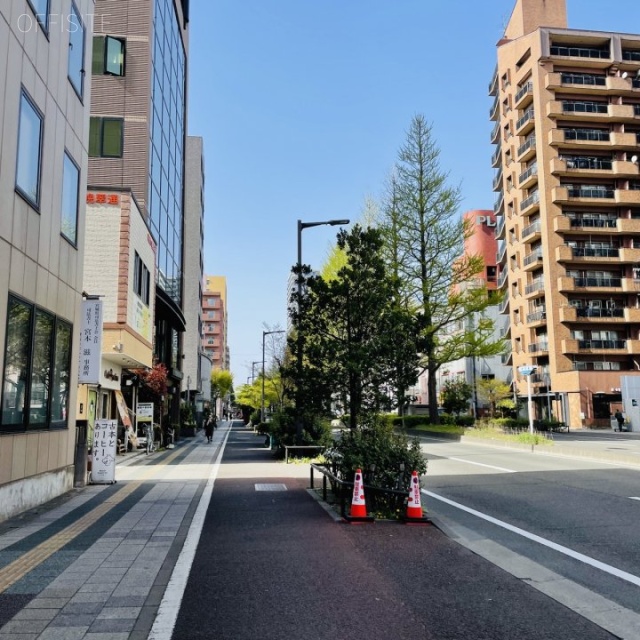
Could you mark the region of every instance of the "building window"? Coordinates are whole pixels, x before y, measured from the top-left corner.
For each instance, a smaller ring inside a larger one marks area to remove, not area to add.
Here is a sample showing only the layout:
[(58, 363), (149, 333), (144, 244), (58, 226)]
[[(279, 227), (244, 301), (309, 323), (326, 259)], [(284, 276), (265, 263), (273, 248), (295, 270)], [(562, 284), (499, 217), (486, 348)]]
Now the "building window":
[(69, 48), (68, 63), (68, 77), (74, 89), (79, 97), (83, 98), (84, 82), (84, 57), (85, 49), (86, 29), (74, 4), (72, 2), (70, 13), (68, 17)]
[(112, 75), (121, 77), (125, 75), (125, 40), (109, 36), (96, 36), (93, 40), (92, 73), (95, 75)]
[(8, 305), (2, 396), (2, 411), (0, 415), (0, 431), (23, 431), (30, 428), (37, 429), (66, 426), (70, 372), (72, 328), (69, 324), (53, 315), (29, 303), (10, 295)]
[(64, 157), (62, 195), (61, 220), (61, 234), (75, 246), (77, 241), (77, 224), (80, 177), (80, 168), (66, 151)]
[(141, 299), (145, 305), (149, 306), (150, 290), (150, 273), (149, 271), (136, 251), (135, 255), (134, 268), (134, 291)]
[(39, 23), (44, 31), (48, 33), (49, 23), (49, 0), (28, 0), (28, 4), (29, 4)]
[(42, 150), (43, 116), (23, 90), (21, 97), (18, 131), (18, 144), (16, 178), (16, 190), (35, 207), (39, 207), (41, 162)]
[(106, 118), (90, 117), (89, 157), (98, 157), (121, 158), (123, 155), (123, 140), (124, 120), (121, 118)]

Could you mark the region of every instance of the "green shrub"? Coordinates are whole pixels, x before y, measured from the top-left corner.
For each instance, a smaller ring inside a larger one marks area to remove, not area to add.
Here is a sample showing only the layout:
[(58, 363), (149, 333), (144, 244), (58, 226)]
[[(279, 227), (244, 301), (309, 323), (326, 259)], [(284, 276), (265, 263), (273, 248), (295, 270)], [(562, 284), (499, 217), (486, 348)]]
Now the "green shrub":
[(311, 445), (328, 446), (332, 444), (333, 440), (330, 420), (314, 416), (303, 416), (303, 428), (300, 442), (297, 442), (297, 433), (295, 409), (291, 408), (285, 408), (284, 410), (273, 414), (271, 422), (266, 425), (265, 433), (267, 432), (281, 445)]
[(261, 420), (260, 410), (256, 409), (251, 413), (250, 418), (250, 424), (255, 427), (260, 424)]

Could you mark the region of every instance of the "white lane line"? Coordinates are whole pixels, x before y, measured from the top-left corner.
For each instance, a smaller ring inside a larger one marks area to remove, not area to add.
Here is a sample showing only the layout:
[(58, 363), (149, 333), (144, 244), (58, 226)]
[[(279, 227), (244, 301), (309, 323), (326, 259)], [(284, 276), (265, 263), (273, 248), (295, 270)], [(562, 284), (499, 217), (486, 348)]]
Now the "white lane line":
[(640, 586), (640, 578), (634, 575), (624, 571), (558, 544), (497, 519), (478, 511), (422, 488), (421, 493), (485, 520), (523, 537), (559, 552), (567, 556), (584, 563), (637, 586)]
[(465, 459), (454, 457), (446, 457), (446, 459), (460, 462), (473, 465), (484, 467), (501, 471), (508, 473), (517, 473), (517, 471), (497, 466), (471, 461)]
[(191, 568), (203, 527), (206, 514), (210, 501), (215, 481), (219, 471), (221, 461), (231, 429), (229, 427), (202, 494), (195, 513), (182, 549), (175, 565), (170, 579), (161, 602), (152, 628), (148, 636), (148, 640), (171, 640)]
[(628, 499), (636, 500), (640, 500), (640, 497), (631, 497)]

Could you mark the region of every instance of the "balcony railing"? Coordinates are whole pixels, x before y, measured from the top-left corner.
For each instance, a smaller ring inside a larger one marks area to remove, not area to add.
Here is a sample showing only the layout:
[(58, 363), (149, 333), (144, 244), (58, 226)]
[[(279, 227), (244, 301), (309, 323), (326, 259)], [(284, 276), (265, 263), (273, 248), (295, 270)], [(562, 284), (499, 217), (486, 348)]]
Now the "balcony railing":
[(579, 187), (568, 187), (567, 192), (569, 197), (582, 198), (614, 198), (614, 189), (610, 188), (595, 186), (581, 186)]
[(576, 277), (574, 279), (576, 287), (599, 287), (616, 288), (622, 286), (622, 279), (619, 277)]
[(501, 240), (498, 244), (497, 252), (496, 256), (497, 262), (498, 264), (502, 262), (505, 256), (506, 252), (506, 242), (505, 240)]
[(535, 113), (533, 108), (529, 108), (522, 116), (522, 117), (517, 120), (515, 130), (518, 131), (522, 126), (535, 117)]
[(548, 341), (541, 341), (541, 342), (530, 344), (528, 348), (528, 353), (541, 352), (548, 352), (549, 350)]
[(597, 318), (616, 317), (624, 317), (624, 308), (601, 308), (586, 307), (582, 308), (577, 308), (576, 313), (577, 317), (587, 317), (585, 318), (593, 317)]
[(578, 345), (579, 349), (626, 349), (626, 340), (579, 340)]
[(536, 191), (528, 197), (522, 201), (520, 209), (521, 212), (526, 210), (530, 206), (539, 202), (540, 194), (539, 196), (539, 191)]
[(521, 87), (518, 91), (515, 96), (515, 101), (516, 105), (527, 93), (532, 93), (533, 89), (533, 82), (528, 82)]
[(541, 231), (541, 223), (539, 220), (524, 228), (522, 234), (523, 238)]
[(556, 56), (572, 57), (610, 59), (610, 53), (609, 49), (605, 49), (586, 47), (575, 47), (551, 46), (550, 51), (551, 55)]
[(570, 224), (572, 228), (579, 228), (583, 227), (588, 228), (616, 228), (617, 224), (617, 217), (607, 218), (596, 218), (582, 217), (580, 218), (570, 218)]
[(564, 100), (562, 103), (563, 113), (608, 113), (608, 108), (607, 103), (603, 103), (590, 101), (582, 101)]
[(526, 171), (519, 175), (519, 176), (518, 180), (520, 185), (522, 183), (530, 177), (534, 175), (537, 175), (538, 171), (538, 168), (537, 163), (530, 167)]
[(590, 370), (605, 371), (612, 370), (619, 371), (628, 369), (628, 367), (619, 361), (608, 362), (602, 361), (593, 362), (595, 361), (575, 361), (573, 364), (573, 370)]
[(542, 250), (536, 250), (525, 257), (523, 263), (524, 267), (542, 260)]
[(541, 321), (546, 320), (546, 309), (542, 309), (534, 312), (527, 315), (527, 323), (532, 323)]
[(504, 203), (504, 194), (501, 190), (501, 192), (499, 192), (494, 204), (493, 210), (495, 214), (499, 214), (501, 210)]
[(521, 156), (529, 150), (536, 147), (536, 140), (535, 136), (532, 136), (522, 145), (517, 149), (517, 157)]
[(533, 294), (540, 291), (544, 291), (544, 284), (543, 280), (536, 280), (530, 284), (525, 287), (525, 295)]
[(497, 190), (502, 184), (503, 174), (502, 167), (499, 167), (497, 172), (493, 180), (493, 190)]
[(574, 157), (565, 157), (566, 169), (585, 169), (608, 170), (612, 169), (612, 159), (607, 159), (591, 157), (583, 157), (578, 156)]
[(497, 66), (492, 76), (492, 78), (489, 84), (489, 89), (488, 87), (489, 95), (492, 96), (496, 95), (498, 88), (498, 71)]
[(610, 141), (610, 132), (600, 129), (571, 128), (573, 129), (563, 129), (565, 141), (577, 140), (586, 141)]
[(501, 289), (506, 282), (508, 277), (508, 270), (504, 269), (500, 274), (498, 278), (497, 286)]
[(573, 247), (572, 250), (573, 257), (599, 257), (610, 258), (619, 257), (619, 247)]
[(561, 73), (561, 82), (564, 84), (583, 85), (594, 86), (606, 86), (606, 80), (605, 76), (597, 76), (592, 74), (572, 73)]
[(505, 217), (504, 215), (500, 215), (496, 217), (496, 222), (495, 237), (498, 238), (500, 237), (505, 226)]
[(500, 144), (498, 144), (498, 146), (495, 151), (492, 155), (491, 160), (491, 165), (494, 166), (497, 164), (501, 157), (502, 150)]

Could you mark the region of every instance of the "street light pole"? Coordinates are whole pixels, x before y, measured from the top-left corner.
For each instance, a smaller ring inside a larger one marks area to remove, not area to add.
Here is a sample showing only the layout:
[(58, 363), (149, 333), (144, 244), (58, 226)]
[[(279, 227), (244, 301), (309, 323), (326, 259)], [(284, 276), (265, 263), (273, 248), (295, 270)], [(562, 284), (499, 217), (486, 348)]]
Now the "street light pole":
[(273, 334), (285, 333), (285, 330), (276, 330), (272, 331), (262, 331), (262, 379), (261, 402), (261, 422), (265, 422), (265, 336)]
[[(303, 281), (302, 270), (302, 231), (306, 228), (325, 225), (334, 226), (348, 225), (351, 221), (347, 219), (339, 219), (335, 220), (309, 222), (297, 221), (297, 262), (298, 280), (297, 284), (298, 304), (298, 313), (300, 313), (302, 296), (302, 285)], [(297, 376), (298, 378), (296, 388), (296, 443), (300, 444), (302, 433), (301, 394), (301, 387), (303, 371), (303, 356), (302, 352), (303, 344), (300, 328), (300, 324), (298, 322), (297, 335)]]

